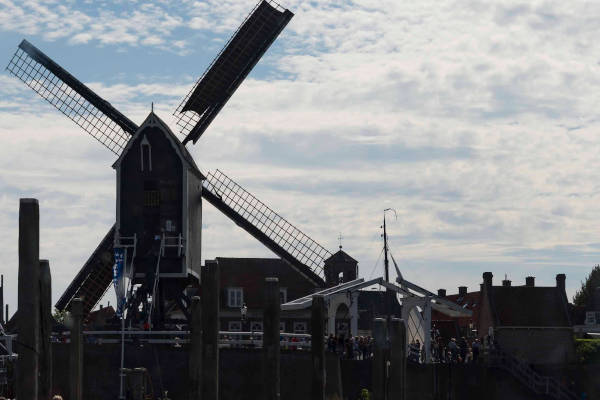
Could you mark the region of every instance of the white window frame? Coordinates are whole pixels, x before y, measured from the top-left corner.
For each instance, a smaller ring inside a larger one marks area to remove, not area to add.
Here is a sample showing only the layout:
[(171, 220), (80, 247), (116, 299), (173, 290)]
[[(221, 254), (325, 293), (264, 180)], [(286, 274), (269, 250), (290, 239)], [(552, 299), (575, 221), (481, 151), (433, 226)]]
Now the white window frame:
[(263, 321), (251, 321), (250, 323), (251, 331), (254, 332), (263, 332)]
[(243, 288), (239, 287), (230, 287), (228, 288), (227, 289), (227, 306), (233, 308), (240, 308), (243, 306), (244, 302)]
[(152, 170), (152, 152), (150, 143), (145, 135), (140, 143), (141, 166), (141, 171), (144, 171), (144, 151), (143, 147), (148, 145), (148, 165), (150, 173)]
[(240, 332), (242, 329), (242, 325), (241, 321), (229, 321), (228, 324), (228, 331), (233, 332)]
[[(285, 287), (280, 287), (280, 297), (281, 304), (287, 303), (287, 288)], [(283, 297), (282, 299), (281, 295), (283, 295)]]
[(303, 334), (307, 332), (307, 322), (305, 321), (294, 321), (293, 326), (293, 333), (296, 333)]

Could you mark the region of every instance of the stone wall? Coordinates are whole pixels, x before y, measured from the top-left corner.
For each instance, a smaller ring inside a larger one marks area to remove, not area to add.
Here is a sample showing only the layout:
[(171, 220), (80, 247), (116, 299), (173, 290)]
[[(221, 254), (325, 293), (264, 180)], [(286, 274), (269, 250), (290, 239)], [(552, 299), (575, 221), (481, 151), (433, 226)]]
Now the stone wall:
[(503, 327), (495, 329), (495, 337), (502, 350), (519, 358), (527, 360), (533, 364), (565, 364), (575, 361), (575, 354), (573, 332), (571, 328), (544, 329), (542, 328), (518, 328)]

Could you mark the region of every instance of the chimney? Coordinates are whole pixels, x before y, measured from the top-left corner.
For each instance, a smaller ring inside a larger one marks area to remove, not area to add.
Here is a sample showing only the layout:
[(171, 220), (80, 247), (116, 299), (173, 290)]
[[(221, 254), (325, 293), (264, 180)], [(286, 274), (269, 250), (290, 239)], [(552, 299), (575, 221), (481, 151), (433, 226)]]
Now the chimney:
[(534, 287), (535, 285), (535, 277), (531, 276), (527, 276), (525, 282), (526, 280), (526, 284), (524, 284), (528, 287)]
[(564, 274), (557, 274), (556, 277), (556, 286), (562, 290), (564, 293), (565, 291), (565, 287), (566, 275)]
[(502, 286), (505, 287), (511, 287), (511, 281), (506, 279), (502, 281)]
[(484, 272), (483, 275), (483, 282), (484, 286), (491, 287), (492, 285), (492, 280), (493, 276), (492, 272)]
[(458, 289), (459, 296), (463, 297), (467, 295), (467, 286), (459, 286)]
[(438, 289), (438, 296), (441, 297), (446, 297), (446, 290), (444, 289)]

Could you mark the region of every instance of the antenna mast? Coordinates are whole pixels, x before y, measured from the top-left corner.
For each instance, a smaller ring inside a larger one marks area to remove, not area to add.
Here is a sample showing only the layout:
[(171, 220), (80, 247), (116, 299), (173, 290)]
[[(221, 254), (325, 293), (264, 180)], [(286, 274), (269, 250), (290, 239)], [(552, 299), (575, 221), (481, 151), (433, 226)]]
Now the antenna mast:
[(384, 249), (384, 257), (385, 275), (385, 279), (389, 284), (389, 263), (388, 254), (387, 235), (386, 226), (385, 211), (390, 209), (385, 209), (387, 210), (384, 210), (383, 229)]

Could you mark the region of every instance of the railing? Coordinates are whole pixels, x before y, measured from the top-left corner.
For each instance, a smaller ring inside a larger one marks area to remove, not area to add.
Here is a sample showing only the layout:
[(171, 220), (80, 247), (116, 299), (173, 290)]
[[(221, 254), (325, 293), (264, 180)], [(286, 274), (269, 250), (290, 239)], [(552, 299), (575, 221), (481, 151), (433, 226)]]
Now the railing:
[[(177, 347), (189, 343), (189, 331), (125, 331), (125, 342), (129, 343), (150, 344), (168, 344)], [(263, 332), (243, 332), (219, 331), (219, 348), (262, 348), (262, 340)], [(282, 332), (280, 335), (280, 345), (282, 349), (299, 350), (309, 350), (311, 347), (311, 334), (289, 333)], [(121, 330), (115, 330), (113, 331), (84, 331), (83, 333), (88, 343), (102, 344), (121, 343)], [(53, 334), (53, 341), (58, 342), (70, 343), (70, 332), (64, 332), (63, 334)]]
[(580, 399), (578, 395), (559, 382), (555, 379), (550, 377), (541, 375), (535, 371), (526, 363), (513, 356), (496, 349), (489, 351), (489, 358), (490, 366), (505, 370), (536, 394), (559, 400), (575, 400)]

